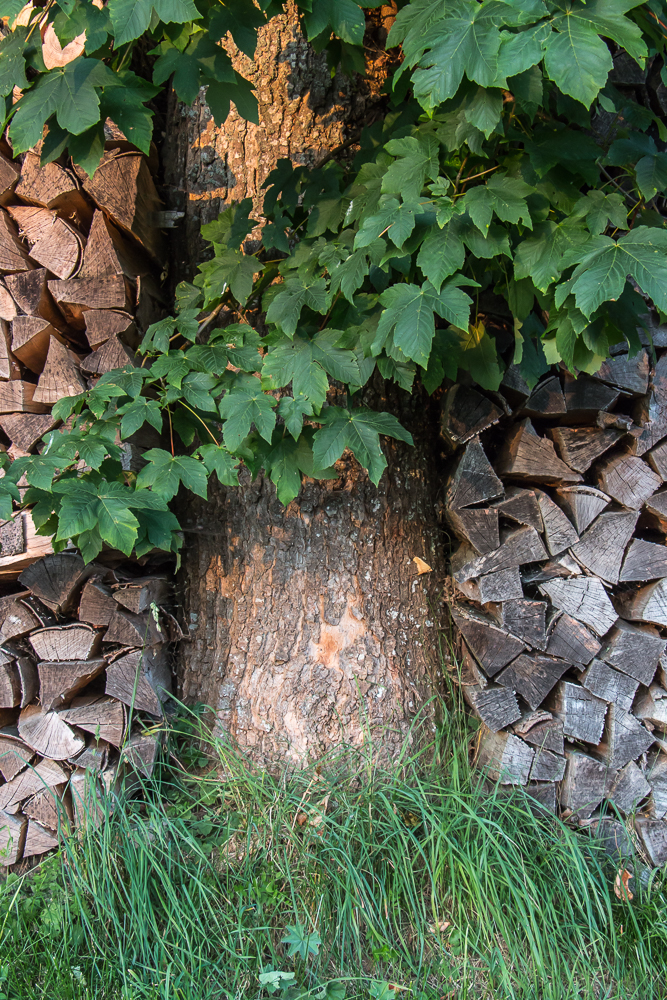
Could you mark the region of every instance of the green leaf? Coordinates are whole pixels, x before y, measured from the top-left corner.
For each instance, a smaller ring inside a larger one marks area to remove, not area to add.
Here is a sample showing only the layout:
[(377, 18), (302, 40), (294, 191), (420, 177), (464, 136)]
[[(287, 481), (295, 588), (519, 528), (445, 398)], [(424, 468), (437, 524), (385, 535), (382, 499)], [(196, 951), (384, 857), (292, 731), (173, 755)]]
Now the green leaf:
[(327, 310), (329, 299), (325, 280), (319, 277), (309, 277), (297, 275), (286, 279), (279, 292), (273, 299), (267, 311), (267, 321), (275, 324), (290, 337), (295, 334), (302, 310), (306, 305), (315, 311), (323, 314)]
[(419, 206), (413, 203), (400, 203), (394, 198), (390, 198), (385, 201), (380, 209), (376, 214), (364, 219), (356, 235), (354, 245), (355, 249), (366, 247), (386, 232), (396, 247), (401, 248), (414, 229), (415, 223), (415, 215), (421, 210)]
[(106, 86), (101, 96), (101, 117), (104, 122), (108, 116), (120, 128), (128, 140), (138, 147), (144, 153), (149, 154), (153, 131), (153, 112), (144, 105), (159, 93), (159, 88), (153, 86), (130, 71), (124, 70), (116, 74), (117, 85)]
[(325, 425), (314, 435), (313, 446), (313, 454), (316, 465), (321, 468), (332, 466), (341, 456), (346, 447), (350, 448), (359, 462), (368, 470), (372, 482), (377, 486), (387, 463), (380, 446), (379, 435), (385, 435), (412, 444), (412, 436), (404, 429), (393, 415), (369, 410), (365, 408), (350, 410), (330, 406), (321, 415), (319, 419)]
[(257, 220), (249, 218), (253, 207), (252, 198), (247, 198), (237, 203), (227, 206), (213, 222), (201, 226), (201, 234), (204, 239), (215, 245), (221, 245), (238, 250), (246, 238), (257, 224)]
[(30, 86), (25, 74), (25, 61), (24, 52), (28, 31), (27, 27), (19, 26), (0, 40), (0, 96), (5, 96), (11, 94), (14, 87), (24, 90)]
[(467, 331), (461, 331), (460, 339), (461, 353), (459, 365), (469, 371), (473, 379), (483, 388), (490, 390), (498, 390), (502, 377), (498, 361), (495, 344), (486, 331), (483, 322), (471, 324)]
[(641, 226), (627, 233), (617, 242), (606, 236), (593, 237), (588, 250), (585, 246), (579, 256), (579, 264), (573, 273), (571, 290), (574, 294), (578, 308), (588, 317), (605, 301), (618, 299), (623, 291), (627, 275), (633, 277), (641, 289), (652, 298), (656, 306), (663, 312), (667, 311), (667, 231)]
[(314, 411), (311, 401), (302, 396), (295, 397), (285, 396), (280, 399), (277, 411), (279, 415), (285, 422), (285, 426), (294, 439), (298, 439), (303, 427), (303, 421), (304, 417), (313, 415)]
[(657, 193), (664, 194), (667, 189), (667, 153), (662, 152), (652, 156), (645, 156), (638, 161), (635, 168), (637, 185), (644, 198), (649, 202)]
[(365, 250), (356, 250), (351, 255), (341, 262), (331, 274), (331, 280), (330, 284), (332, 295), (340, 290), (349, 303), (354, 304), (354, 294), (361, 286), (369, 270), (368, 258)]
[(326, 372), (346, 384), (358, 382), (359, 370), (354, 353), (334, 346), (341, 335), (337, 330), (323, 330), (310, 340), (299, 337), (271, 348), (263, 360), (262, 375), (270, 378), (277, 388), (292, 382), (294, 396), (302, 396), (319, 409), (324, 403), (329, 386)]
[(225, 445), (231, 452), (237, 451), (244, 438), (249, 434), (251, 426), (255, 425), (261, 437), (270, 443), (276, 420), (275, 410), (276, 400), (263, 392), (259, 380), (251, 376), (238, 376), (234, 387), (227, 391), (220, 402), (219, 408), (220, 416), (224, 419), (223, 434)]
[(210, 394), (212, 389), (218, 385), (218, 380), (214, 375), (203, 372), (192, 372), (184, 378), (182, 385), (184, 398), (191, 406), (204, 411), (216, 413), (217, 409), (215, 401)]
[(140, 397), (120, 408), (118, 412), (122, 413), (121, 426), (122, 439), (126, 440), (148, 421), (160, 433), (163, 425), (162, 413), (158, 401)]
[(396, 158), (384, 173), (381, 190), (386, 193), (396, 193), (401, 195), (403, 201), (418, 201), (426, 179), (435, 180), (439, 173), (439, 144), (435, 136), (428, 134), (399, 139), (395, 139), (386, 144), (385, 149)]
[(148, 464), (141, 469), (137, 477), (137, 488), (142, 489), (151, 487), (155, 493), (166, 500), (171, 499), (177, 492), (181, 482), (188, 489), (205, 499), (207, 494), (207, 474), (204, 464), (189, 456), (173, 456), (168, 452), (161, 449), (151, 449), (142, 455)]
[(200, 15), (192, 0), (109, 0), (108, 7), (114, 30), (115, 39), (114, 44), (116, 48), (143, 35), (149, 27), (154, 9), (159, 20), (168, 23), (182, 23), (199, 19)]
[(465, 256), (465, 248), (460, 236), (461, 226), (460, 220), (455, 217), (441, 229), (433, 228), (422, 244), (417, 258), (417, 262), (425, 276), (438, 292), (445, 279), (463, 267)]
[(221, 297), (228, 286), (234, 296), (241, 305), (245, 305), (252, 291), (255, 273), (263, 271), (263, 265), (257, 261), (255, 257), (247, 255), (240, 250), (230, 249), (224, 250), (209, 261), (200, 266), (201, 286), (205, 293), (207, 305), (214, 300)]
[(229, 32), (238, 48), (250, 58), (254, 57), (257, 41), (257, 29), (265, 23), (265, 17), (250, 0), (225, 0), (224, 6), (213, 10), (209, 23), (209, 30), (211, 37), (222, 38)]
[(627, 228), (627, 209), (624, 199), (620, 194), (615, 192), (609, 195), (599, 190), (591, 190), (575, 204), (572, 218), (585, 217), (590, 232), (596, 235), (603, 232), (609, 222), (615, 227), (623, 229)]
[(312, 40), (326, 32), (333, 32), (337, 38), (352, 45), (362, 46), (365, 29), (365, 16), (359, 5), (351, 0), (317, 0), (312, 6), (312, 11), (303, 15), (308, 39)]
[(215, 444), (204, 444), (197, 450), (209, 474), (215, 472), (221, 485), (233, 486), (238, 485), (238, 473), (239, 459), (224, 448)]

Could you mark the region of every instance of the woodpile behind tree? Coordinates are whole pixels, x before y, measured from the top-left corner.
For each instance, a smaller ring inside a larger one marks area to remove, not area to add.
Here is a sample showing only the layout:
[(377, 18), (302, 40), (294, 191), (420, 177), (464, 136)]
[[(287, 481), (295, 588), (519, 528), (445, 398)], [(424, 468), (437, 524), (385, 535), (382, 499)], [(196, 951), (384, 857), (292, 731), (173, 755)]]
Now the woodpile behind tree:
[(667, 862), (667, 358), (665, 333), (656, 331), (657, 357), (644, 348), (634, 358), (620, 352), (606, 361), (594, 377), (552, 371), (531, 391), (517, 370), (510, 367), (498, 393), (485, 393), (468, 385), (453, 385), (445, 392), (442, 432), (455, 454), (447, 486), (447, 519), (457, 541), (451, 564), (456, 597), (451, 610), (460, 649), (462, 694), (482, 723), (476, 761), (495, 781), (522, 785), (551, 808), (581, 824), (592, 824), (620, 845), (634, 839), (651, 864)]

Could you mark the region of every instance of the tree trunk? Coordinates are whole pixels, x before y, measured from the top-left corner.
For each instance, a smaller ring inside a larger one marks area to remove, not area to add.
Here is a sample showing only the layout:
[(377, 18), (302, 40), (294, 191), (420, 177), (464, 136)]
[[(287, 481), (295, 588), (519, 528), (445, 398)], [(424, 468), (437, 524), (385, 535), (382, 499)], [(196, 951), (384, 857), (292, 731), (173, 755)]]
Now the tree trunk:
[[(343, 742), (358, 746), (381, 731), (384, 754), (394, 756), (435, 687), (439, 589), (446, 573), (436, 510), (436, 474), (440, 449), (427, 396), (409, 396), (391, 388), (391, 400), (380, 398), (380, 380), (373, 393), (373, 406), (391, 409), (415, 435), (415, 449), (385, 438), (389, 466), (377, 489), (350, 455), (338, 462), (339, 479), (327, 482), (307, 481), (287, 511), (279, 504), (273, 484), (260, 477), (252, 483), (246, 470), (237, 490), (210, 485), (208, 502), (189, 497), (180, 514), (185, 531), (182, 576), (186, 616), (190, 619), (191, 642), (184, 643), (179, 670), (180, 692), (187, 701), (202, 701), (213, 707), (220, 725), (257, 761), (304, 760)], [(240, 54), (244, 75), (252, 77), (260, 103), (260, 126), (252, 126), (233, 114), (222, 129), (216, 129), (203, 100), (191, 111), (173, 108), (165, 160), (173, 207), (185, 211), (185, 232), (174, 241), (173, 281), (191, 277), (204, 254), (199, 243), (199, 225), (215, 217), (226, 202), (252, 197), (259, 217), (263, 181), (280, 157), (312, 164), (345, 141), (348, 134), (372, 116), (388, 60), (379, 58), (367, 79), (352, 86), (344, 77), (331, 79), (324, 55), (316, 57), (301, 35), (293, 8), (261, 30), (254, 66)], [(390, 5), (379, 10), (371, 29), (375, 46), (389, 27), (394, 10)], [(419, 576), (414, 556), (433, 568)], [(421, 716), (432, 720), (431, 706)]]

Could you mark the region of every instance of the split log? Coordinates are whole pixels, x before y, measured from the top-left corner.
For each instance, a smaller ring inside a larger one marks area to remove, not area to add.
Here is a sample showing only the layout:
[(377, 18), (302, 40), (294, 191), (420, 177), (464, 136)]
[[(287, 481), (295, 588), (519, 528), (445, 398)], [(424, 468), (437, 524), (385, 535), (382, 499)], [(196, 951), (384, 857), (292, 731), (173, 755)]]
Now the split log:
[[(609, 706), (605, 723), (603, 737), (595, 749), (595, 753), (605, 761), (611, 770), (617, 770), (647, 751), (654, 741), (652, 734), (631, 714), (622, 710), (612, 702)], [(595, 742), (589, 738), (587, 742)]]
[(123, 705), (113, 697), (100, 696), (102, 697), (82, 697), (75, 699), (70, 707), (60, 713), (61, 718), (66, 722), (94, 735), (96, 739), (102, 739), (116, 747), (121, 746), (125, 732), (125, 711)]
[(659, 403), (654, 392), (650, 390), (648, 394), (640, 400), (634, 410), (635, 424), (629, 431), (628, 447), (632, 454), (642, 456), (659, 443), (667, 434), (667, 406), (663, 403)]
[(118, 609), (110, 589), (98, 578), (93, 578), (86, 583), (83, 589), (78, 612), (78, 618), (82, 621), (94, 626), (107, 626)]
[(580, 752), (566, 753), (566, 769), (560, 792), (560, 804), (563, 809), (571, 810), (580, 820), (589, 818), (605, 796), (608, 772), (605, 765)]
[(30, 267), (27, 249), (23, 242), (19, 239), (17, 228), (4, 210), (0, 210), (0, 273), (7, 275), (28, 271)]
[(107, 807), (102, 798), (101, 787), (95, 772), (81, 769), (77, 769), (73, 774), (70, 780), (70, 789), (77, 833), (80, 837), (87, 829), (100, 827), (107, 817)]
[(16, 662), (21, 685), (21, 698), (20, 707), (23, 708), (35, 699), (38, 693), (39, 685), (37, 670), (32, 660), (27, 657), (19, 657)]
[(498, 732), (519, 719), (521, 714), (516, 698), (510, 688), (493, 686), (480, 690), (474, 690), (470, 695), (470, 702), (471, 706), (482, 721), (492, 732)]
[(21, 638), (40, 625), (35, 615), (21, 600), (24, 594), (18, 594), (0, 599), (0, 634), (2, 642), (12, 639)]
[(5, 205), (12, 197), (17, 183), (20, 177), (20, 171), (18, 166), (6, 157), (0, 154), (0, 204)]
[(606, 592), (602, 583), (596, 578), (553, 579), (540, 585), (541, 591), (548, 596), (555, 607), (588, 626), (597, 634), (602, 636), (612, 627), (618, 617)]
[(83, 751), (75, 757), (68, 760), (68, 762), (78, 767), (100, 772), (106, 768), (110, 756), (111, 746), (106, 740), (100, 739), (91, 739)]
[(52, 831), (58, 831), (61, 827), (67, 832), (72, 820), (71, 804), (65, 794), (67, 784), (61, 784), (42, 790), (23, 803), (22, 810), (26, 816)]
[(608, 703), (614, 703), (625, 712), (630, 712), (639, 683), (635, 678), (616, 670), (601, 660), (594, 659), (579, 679), (582, 685), (598, 698)]
[(623, 506), (637, 511), (655, 492), (661, 484), (661, 479), (641, 458), (626, 454), (619, 454), (605, 460), (599, 465), (597, 477), (600, 488)]
[(595, 422), (597, 427), (603, 429), (614, 428), (627, 434), (633, 427), (633, 421), (630, 416), (620, 413), (610, 413), (601, 411), (596, 414)]
[(560, 457), (569, 467), (577, 472), (583, 473), (624, 435), (620, 430), (612, 429), (602, 429), (587, 427), (556, 427), (550, 429), (549, 433)]
[(19, 738), (11, 738), (0, 730), (0, 773), (6, 782), (8, 782), (27, 767), (33, 760), (35, 755), (33, 750), (26, 746)]
[(19, 717), (18, 726), (19, 733), (23, 740), (38, 753), (51, 760), (64, 760), (74, 755), (85, 746), (84, 740), (73, 732), (62, 716), (53, 711), (44, 711), (40, 706), (32, 704), (22, 710)]
[[(164, 648), (153, 649), (149, 648), (128, 653), (108, 664), (106, 678), (106, 694), (112, 696), (135, 710), (144, 711), (159, 717), (163, 714), (162, 706), (171, 693), (171, 673)], [(483, 649), (483, 637), (477, 636), (478, 646)], [(489, 658), (493, 665), (495, 661), (489, 652)], [(496, 652), (496, 659), (501, 658)]]
[(135, 353), (114, 335), (105, 342), (100, 349), (90, 354), (81, 361), (81, 369), (87, 373), (101, 375), (106, 372), (128, 366), (135, 366)]
[(599, 654), (600, 658), (610, 665), (636, 679), (642, 684), (648, 687), (654, 678), (659, 660), (665, 649), (666, 641), (652, 628), (633, 625), (620, 619), (606, 640)]
[(557, 555), (579, 542), (579, 535), (572, 524), (560, 508), (543, 492), (538, 490), (535, 495), (539, 506), (544, 528), (544, 536), (549, 553), (553, 556)]
[(131, 312), (133, 299), (130, 288), (123, 276), (117, 275), (104, 278), (74, 278), (67, 280), (48, 280), (48, 288), (67, 322), (76, 330), (83, 330), (85, 326), (85, 314), (87, 310), (107, 309)]
[[(525, 643), (511, 635), (504, 629), (499, 627), (487, 616), (468, 608), (460, 606), (451, 608), (452, 617), (487, 676), (492, 677), (526, 649)], [(115, 664), (109, 666), (108, 678)]]
[(534, 648), (542, 650), (546, 649), (546, 630), (545, 623), (547, 606), (545, 602), (522, 599), (509, 600), (502, 603), (502, 626), (515, 636), (521, 639), (528, 645)]
[(612, 388), (585, 376), (576, 377), (567, 372), (564, 375), (564, 395), (568, 414), (573, 420), (594, 419), (599, 411), (607, 410), (618, 400), (620, 393), (619, 389)]
[(516, 399), (517, 402), (523, 402), (530, 396), (531, 390), (520, 371), (517, 365), (513, 364), (506, 368), (501, 384), (501, 388), (510, 399)]
[(643, 349), (631, 359), (627, 354), (620, 355), (606, 359), (592, 378), (609, 384), (617, 388), (634, 395), (642, 395), (646, 393), (648, 387), (649, 369), (649, 359), (647, 351)]
[(35, 398), (37, 387), (32, 383), (14, 379), (6, 382), (0, 382), (0, 414), (20, 413), (44, 413), (49, 409), (44, 403)]
[(629, 761), (615, 776), (606, 794), (606, 798), (620, 811), (626, 815), (630, 815), (635, 812), (638, 807), (651, 793), (651, 789), (642, 771), (634, 761)]
[(619, 596), (615, 601), (620, 614), (632, 621), (640, 621), (652, 623), (658, 625), (667, 626), (667, 580), (663, 579), (657, 583), (651, 584), (634, 592), (628, 592)]
[(470, 543), (477, 553), (482, 554), (492, 551), (498, 547), (500, 543), (498, 519), (498, 512), (487, 508), (471, 508), (448, 511), (447, 520), (455, 535), (459, 538)]
[(86, 199), (82, 195), (78, 181), (72, 173), (57, 163), (41, 164), (39, 154), (29, 150), (25, 155), (22, 163), (20, 180), (16, 189), (16, 194), (25, 201), (32, 204), (57, 211), (72, 218), (87, 229), (92, 215)]
[(450, 478), (446, 496), (446, 501), (448, 509), (455, 510), (503, 496), (504, 492), (503, 485), (494, 472), (478, 439), (474, 439), (467, 444)]
[(483, 604), (491, 602), (496, 603), (524, 596), (518, 566), (498, 571), (482, 576), (477, 580), (478, 594), (477, 599)]
[(15, 816), (2, 812), (0, 816), (0, 864), (7, 866), (14, 864), (23, 856), (27, 827), (27, 820), (21, 815)]
[(533, 528), (540, 534), (543, 530), (543, 521), (535, 491), (513, 486), (507, 486), (505, 493), (505, 498), (499, 501), (495, 501), (492, 506), (500, 516), (507, 517), (519, 523)]
[(131, 736), (123, 748), (121, 754), (121, 762), (129, 765), (134, 770), (147, 778), (151, 778), (160, 755), (161, 745), (160, 739), (156, 734), (138, 733)]
[(667, 860), (667, 825), (661, 820), (655, 820), (642, 817), (635, 819), (635, 828), (642, 846), (652, 865), (660, 868)]
[(13, 355), (34, 373), (41, 374), (45, 365), (52, 337), (63, 343), (61, 336), (55, 328), (46, 320), (38, 316), (19, 316), (12, 322), (12, 335), (11, 348)]
[(128, 313), (120, 312), (109, 309), (91, 309), (83, 313), (86, 337), (91, 350), (96, 350), (100, 347), (115, 334), (124, 334), (126, 339), (131, 338), (134, 330), (132, 317)]
[(575, 683), (563, 679), (549, 696), (545, 704), (552, 713), (563, 722), (563, 731), (565, 736), (593, 744), (598, 744), (601, 739), (608, 707), (606, 703), (592, 695), (588, 690)]
[(610, 584), (618, 583), (625, 552), (634, 530), (639, 512), (609, 512), (600, 514), (582, 536), (579, 542), (571, 546), (571, 553), (583, 567)]
[(39, 663), (38, 668), (40, 683), (40, 702), (44, 710), (59, 709), (81, 691), (105, 670), (106, 662), (103, 658), (89, 660), (45, 661)]
[(83, 262), (79, 275), (83, 278), (101, 278), (121, 274), (133, 278), (149, 269), (145, 255), (136, 253), (133, 246), (127, 242), (120, 232), (98, 209), (94, 215), (88, 236)]
[(56, 339), (52, 337), (49, 345), (47, 358), (36, 389), (34, 395), (34, 401), (52, 405), (62, 398), (81, 394), (87, 390), (87, 384), (80, 372), (79, 358)]
[(564, 742), (562, 722), (554, 717), (548, 712), (541, 710), (528, 714), (512, 727), (514, 733), (519, 736), (525, 741), (541, 749), (545, 749), (562, 756), (564, 752)]
[(647, 454), (646, 458), (654, 472), (659, 476), (663, 482), (667, 481), (667, 441), (651, 449)]
[(455, 384), (444, 393), (441, 421), (441, 432), (446, 441), (455, 448), (466, 443), (483, 431), (496, 424), (503, 415), (501, 410), (486, 397), (471, 387)]
[(87, 624), (80, 623), (41, 629), (32, 633), (29, 638), (38, 660), (63, 661), (77, 661), (91, 659), (99, 649), (102, 638), (102, 634)]
[(24, 570), (18, 580), (43, 602), (49, 608), (59, 614), (67, 612), (72, 606), (82, 585), (96, 570), (95, 565), (91, 563), (86, 566), (78, 554), (64, 552), (48, 556)]
[(32, 819), (28, 821), (26, 837), (22, 857), (27, 858), (32, 856), (41, 855), (59, 846), (59, 841), (57, 835), (53, 832), (48, 830)]
[(526, 804), (532, 811), (536, 811), (536, 807), (542, 810), (555, 815), (557, 810), (556, 785), (554, 782), (535, 782), (529, 781), (523, 790), (527, 798)]
[(461, 545), (451, 558), (451, 567), (455, 579), (461, 581), (483, 576), (495, 572), (542, 560), (547, 558), (547, 552), (541, 539), (534, 528), (525, 527), (514, 530), (504, 531), (501, 534), (501, 545), (495, 551), (478, 556), (469, 546)]
[(166, 640), (166, 636), (152, 614), (135, 615), (125, 610), (117, 610), (110, 622), (104, 637), (105, 643), (117, 643), (126, 647), (154, 646)]
[(0, 809), (8, 809), (27, 798), (47, 788), (67, 782), (69, 776), (66, 770), (53, 760), (42, 760), (36, 766), (26, 768), (0, 788)]
[(169, 592), (169, 586), (165, 577), (147, 577), (134, 580), (129, 583), (116, 584), (113, 588), (113, 599), (124, 608), (135, 614), (139, 614), (150, 611), (152, 605), (160, 605), (167, 599)]
[(25, 236), (30, 246), (30, 257), (60, 279), (67, 279), (76, 273), (81, 263), (85, 241), (74, 227), (47, 209), (29, 206), (12, 206), (8, 209), (14, 220), (18, 224), (20, 233)]
[(525, 785), (528, 781), (535, 753), (532, 749), (517, 736), (505, 732), (495, 733), (485, 730), (481, 737), (477, 759), (477, 765), (484, 769), (491, 780), (498, 781), (502, 784), (516, 784)]
[(0, 551), (3, 557), (11, 556), (15, 556), (25, 551), (25, 543), (24, 520), (22, 513), (18, 513), (9, 520), (0, 524)]
[(600, 491), (592, 487), (584, 486), (575, 486), (573, 487), (563, 487), (556, 490), (557, 501), (579, 533), (582, 534), (585, 530), (604, 509), (610, 502), (610, 498)]
[(527, 569), (522, 572), (522, 578), (525, 584), (538, 584), (559, 578), (569, 579), (574, 576), (581, 576), (583, 572), (582, 568), (569, 553), (564, 553), (540, 565), (536, 565)]
[(0, 708), (11, 708), (19, 706), (21, 702), (21, 685), (17, 667), (15, 663), (10, 662), (0, 664)]
[(566, 762), (565, 758), (545, 749), (536, 749), (534, 758), (529, 777), (530, 781), (553, 781), (557, 782), (563, 779), (565, 770)]
[(9, 325), (4, 322), (0, 322), (0, 379), (21, 379), (21, 368), (19, 363), (12, 353), (11, 346), (11, 338)]
[(662, 732), (667, 732), (667, 691), (655, 684), (651, 684), (647, 691), (641, 695), (632, 713), (640, 720), (649, 724)]
[(655, 754), (650, 754), (646, 765), (646, 777), (651, 790), (651, 796), (649, 804), (649, 810), (653, 819), (664, 819), (667, 815), (667, 755), (659, 752)]
[(664, 490), (651, 496), (645, 505), (644, 509), (649, 519), (653, 525), (657, 526), (659, 530), (667, 533), (667, 490)]
[(495, 470), (500, 474), (519, 479), (529, 479), (537, 483), (560, 485), (564, 483), (575, 483), (583, 481), (581, 475), (573, 471), (558, 458), (552, 442), (537, 435), (529, 418), (513, 427)]
[(44, 436), (56, 426), (57, 422), (52, 417), (50, 413), (42, 414), (29, 414), (25, 413), (0, 416), (0, 427), (19, 450), (28, 454)]
[(525, 654), (519, 656), (497, 676), (497, 683), (509, 688), (521, 696), (534, 712), (541, 704), (570, 667), (570, 663), (545, 656), (531, 654)]
[(521, 412), (534, 417), (554, 417), (566, 414), (566, 406), (559, 378), (555, 376), (551, 376), (535, 388), (530, 396), (521, 409)]
[(18, 313), (17, 304), (7, 288), (4, 282), (0, 280), (0, 319), (10, 323)]
[(635, 537), (630, 544), (624, 559), (619, 579), (623, 582), (642, 582), (667, 577), (667, 549), (664, 544), (659, 545)]

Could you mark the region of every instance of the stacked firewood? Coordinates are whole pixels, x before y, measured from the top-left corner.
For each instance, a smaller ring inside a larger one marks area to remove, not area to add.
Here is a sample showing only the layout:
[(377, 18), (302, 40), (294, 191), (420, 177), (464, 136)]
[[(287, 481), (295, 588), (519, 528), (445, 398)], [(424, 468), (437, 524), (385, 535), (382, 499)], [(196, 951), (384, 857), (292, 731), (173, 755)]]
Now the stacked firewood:
[[(656, 865), (667, 861), (667, 435), (667, 352), (650, 350), (612, 355), (595, 376), (551, 372), (531, 391), (516, 369), (510, 367), (497, 394), (457, 383), (445, 392), (442, 431), (454, 454), (447, 484), (447, 520), (456, 540), (451, 565), (456, 594), (451, 610), (459, 647), (463, 697), (482, 721), (476, 760), (495, 781), (526, 786), (531, 794), (573, 821), (596, 826), (620, 846), (634, 844)], [(653, 344), (666, 347), (665, 333), (657, 329)]]
[(92, 564), (85, 566), (77, 552), (65, 552), (44, 557), (24, 570), (18, 580), (23, 590), (0, 599), (0, 806), (0, 865), (9, 865), (55, 848), (61, 838), (103, 821), (105, 792), (114, 791), (129, 773), (150, 776), (160, 752), (159, 722), (172, 685), (167, 643), (180, 635), (174, 619), (163, 607), (170, 594), (166, 577), (158, 575), (142, 577)]
[[(83, 171), (55, 162), (40, 167), (39, 151), (30, 151), (15, 160), (4, 140), (0, 140), (0, 446), (14, 457), (40, 450), (42, 436), (57, 426), (50, 413), (57, 400), (83, 392), (102, 373), (132, 361), (142, 331), (159, 316), (162, 305), (157, 279), (164, 259), (162, 235), (157, 227), (164, 222), (147, 158), (121, 139), (108, 149), (92, 180)], [(49, 549), (47, 540), (37, 537), (29, 515), (20, 515), (12, 522), (0, 527), (0, 575), (12, 574)]]

